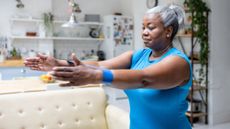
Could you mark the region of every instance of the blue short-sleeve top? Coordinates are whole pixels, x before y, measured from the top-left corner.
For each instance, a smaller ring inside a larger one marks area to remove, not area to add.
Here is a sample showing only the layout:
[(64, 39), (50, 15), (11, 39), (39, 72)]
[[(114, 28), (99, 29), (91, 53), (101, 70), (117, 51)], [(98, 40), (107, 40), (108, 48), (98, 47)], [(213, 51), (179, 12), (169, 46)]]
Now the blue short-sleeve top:
[(148, 48), (140, 50), (134, 52), (132, 58), (132, 63), (130, 69), (137, 70), (143, 69), (151, 65), (153, 65), (159, 62), (163, 59), (169, 56), (178, 56), (184, 59), (190, 66), (190, 78), (188, 82), (184, 85), (169, 89), (153, 89), (155, 88), (149, 89), (142, 88), (134, 89), (130, 89), (124, 90), (128, 97), (130, 105), (130, 129), (191, 129), (191, 126), (185, 114), (186, 110), (187, 112), (188, 104), (186, 98), (189, 92), (189, 88), (191, 87), (192, 83), (192, 74), (191, 65), (189, 60), (187, 56), (176, 48), (172, 48), (169, 50), (159, 58), (155, 60), (149, 60), (152, 50)]

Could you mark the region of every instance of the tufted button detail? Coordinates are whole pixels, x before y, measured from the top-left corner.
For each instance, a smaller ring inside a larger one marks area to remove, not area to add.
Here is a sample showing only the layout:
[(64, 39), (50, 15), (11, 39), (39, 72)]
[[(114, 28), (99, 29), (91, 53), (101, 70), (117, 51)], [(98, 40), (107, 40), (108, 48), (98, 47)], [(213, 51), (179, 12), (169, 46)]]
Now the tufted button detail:
[(46, 125), (42, 124), (39, 126), (44, 129), (46, 127), (44, 126)]
[(80, 124), (80, 120), (77, 118), (76, 117), (75, 122), (76, 124)]
[(21, 115), (24, 113), (22, 109), (21, 109), (17, 112)]
[(56, 110), (60, 111), (60, 106), (56, 105)]
[(74, 102), (72, 105), (73, 108), (77, 109), (78, 107)]
[(95, 118), (91, 116), (90, 119), (92, 122), (93, 120), (94, 122)]
[(42, 112), (43, 110), (40, 106), (38, 109), (39, 112)]
[(60, 127), (64, 125), (60, 120), (58, 123), (58, 124)]
[(25, 129), (25, 127), (21, 127), (20, 129)]
[(87, 102), (87, 104), (89, 107), (93, 105), (92, 104), (91, 102)]
[(0, 118), (4, 116), (3, 115), (0, 111)]

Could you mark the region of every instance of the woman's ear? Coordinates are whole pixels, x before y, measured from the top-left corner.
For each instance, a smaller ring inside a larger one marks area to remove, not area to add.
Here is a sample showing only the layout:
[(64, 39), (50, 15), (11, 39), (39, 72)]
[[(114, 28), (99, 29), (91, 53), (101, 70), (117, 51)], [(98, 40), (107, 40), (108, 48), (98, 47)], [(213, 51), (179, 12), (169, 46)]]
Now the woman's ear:
[(173, 28), (174, 27), (170, 26), (166, 28), (166, 37), (169, 38), (172, 36)]

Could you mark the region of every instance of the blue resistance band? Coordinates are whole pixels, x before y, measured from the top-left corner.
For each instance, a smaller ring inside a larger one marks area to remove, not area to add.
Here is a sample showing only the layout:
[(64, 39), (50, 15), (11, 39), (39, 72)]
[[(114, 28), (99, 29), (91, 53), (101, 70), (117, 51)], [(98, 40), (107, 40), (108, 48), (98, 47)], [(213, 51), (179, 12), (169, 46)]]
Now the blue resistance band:
[(111, 84), (114, 78), (113, 75), (112, 71), (107, 69), (103, 69), (103, 81), (102, 79), (103, 83)]

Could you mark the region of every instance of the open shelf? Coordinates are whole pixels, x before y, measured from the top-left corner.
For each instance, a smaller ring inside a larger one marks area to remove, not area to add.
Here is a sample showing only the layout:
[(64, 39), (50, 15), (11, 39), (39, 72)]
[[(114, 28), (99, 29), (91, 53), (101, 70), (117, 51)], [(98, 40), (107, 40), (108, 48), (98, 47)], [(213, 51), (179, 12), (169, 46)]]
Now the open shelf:
[(178, 34), (175, 36), (180, 37), (184, 37), (191, 38), (192, 35), (190, 34)]
[[(102, 25), (103, 25), (103, 23), (97, 22), (80, 22), (77, 24), (82, 25), (99, 25), (97, 26)], [(65, 23), (69, 21), (61, 20), (55, 20), (54, 23), (59, 24), (64, 24)]]
[[(181, 46), (182, 49), (184, 53), (188, 56), (192, 66), (192, 79), (193, 79), (192, 83), (192, 87), (190, 87), (189, 92), (187, 99), (190, 105), (190, 107), (186, 113), (186, 116), (189, 117), (189, 120), (192, 126), (196, 122), (201, 121), (206, 123), (204, 124), (208, 124), (208, 109), (209, 111), (208, 104), (208, 87), (209, 81), (208, 72), (209, 67), (208, 60), (209, 60), (207, 55), (207, 63), (205, 64), (201, 64), (200, 56), (201, 40), (199, 39), (197, 29), (196, 30), (197, 25), (198, 24), (193, 21), (197, 18), (197, 10), (199, 10), (198, 6), (193, 6), (191, 1), (189, 0), (184, 0), (183, 5), (184, 5), (185, 17), (185, 29), (179, 32), (176, 36), (176, 38)], [(208, 36), (208, 22), (209, 24), (208, 17), (208, 8), (207, 6), (207, 11), (203, 10), (202, 13), (207, 16), (203, 20), (203, 26), (207, 28), (207, 32), (206, 30), (204, 34)], [(203, 72), (202, 76), (199, 72), (200, 68), (203, 68)], [(204, 8), (206, 6), (205, 2), (201, 2), (201, 4), (204, 4)], [(200, 120), (199, 117), (204, 117), (204, 119)], [(198, 83), (199, 80), (202, 80), (201, 84)], [(206, 45), (208, 46), (208, 40)], [(199, 104), (197, 106), (197, 108), (195, 104)], [(183, 46), (186, 45), (186, 47)]]
[(90, 40), (97, 41), (102, 41), (105, 39), (101, 38), (97, 38), (85, 37), (50, 37), (54, 40), (87, 40), (92, 41)]
[[(31, 19), (27, 18), (29, 19), (23, 18), (13, 18), (9, 20), (12, 22), (43, 22), (43, 20), (41, 19)], [(100, 26), (104, 24), (100, 22), (79, 22), (79, 25), (96, 25)], [(53, 23), (60, 24), (62, 24), (68, 22), (67, 20), (54, 20)]]
[(188, 7), (184, 7), (185, 14), (186, 13), (191, 13), (191, 11)]
[(196, 113), (186, 112), (186, 116), (191, 117), (191, 116), (196, 117), (206, 116), (208, 114), (206, 113), (201, 112), (197, 113)]
[(198, 60), (193, 60), (193, 64), (200, 64), (200, 61)]
[(27, 40), (27, 39), (30, 40), (30, 39), (33, 40), (33, 39), (40, 40), (80, 40), (95, 41), (101, 41), (105, 40), (102, 38), (98, 38), (84, 37), (43, 37), (33, 36), (35, 37), (31, 36), (11, 36), (11, 39), (16, 40), (16, 39)]
[(37, 19), (25, 18), (11, 18), (10, 21), (13, 22), (42, 22), (42, 20), (41, 19)]
[[(194, 83), (193, 86), (193, 90), (196, 91), (202, 90), (206, 90), (207, 88), (203, 86), (201, 86), (198, 84)], [(191, 87), (190, 90), (192, 89)]]

